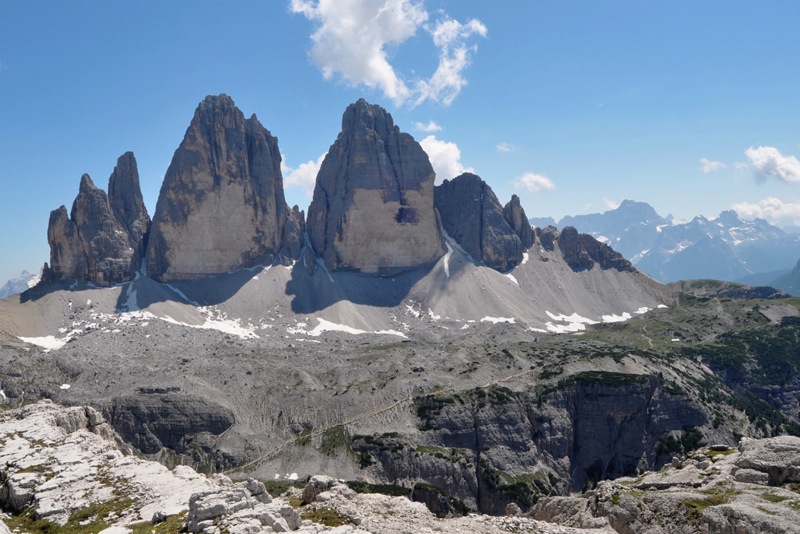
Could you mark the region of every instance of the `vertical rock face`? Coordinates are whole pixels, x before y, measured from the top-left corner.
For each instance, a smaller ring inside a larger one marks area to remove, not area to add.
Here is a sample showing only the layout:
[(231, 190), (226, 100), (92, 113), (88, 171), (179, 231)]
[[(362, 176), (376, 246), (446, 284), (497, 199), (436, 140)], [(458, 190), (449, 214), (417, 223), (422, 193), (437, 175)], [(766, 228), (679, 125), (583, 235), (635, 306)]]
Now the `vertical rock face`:
[(132, 246), (132, 239), (126, 228), (115, 216), (105, 192), (96, 187), (88, 175), (84, 174), (81, 180), (79, 192), (75, 200), (69, 218), (64, 205), (51, 213), (48, 231), (48, 240), (51, 250), (51, 262), (45, 278), (49, 280), (68, 280), (87, 281), (103, 287), (132, 279), (138, 266), (139, 256)]
[(514, 217), (521, 216), (523, 221), (518, 224), (519, 234), (506, 218), (505, 212), (492, 190), (479, 176), (469, 173), (465, 173), (453, 179), (445, 181), (435, 189), (435, 205), (440, 215), (444, 229), (474, 258), (483, 262), (488, 266), (502, 272), (510, 270), (520, 263), (525, 249), (520, 233), (525, 236), (525, 240), (531, 240), (532, 236), (525, 233), (525, 225), (531, 231), (517, 198), (515, 209), (514, 201), (510, 202), (507, 210), (513, 222)]
[(127, 152), (118, 158), (117, 164), (109, 179), (108, 192), (108, 200), (115, 217), (126, 229), (130, 237), (132, 247), (140, 258), (144, 257), (148, 234), (150, 227), (150, 219), (146, 209), (140, 187), (137, 163), (132, 152)]
[(147, 249), (148, 275), (159, 280), (191, 279), (273, 261), (281, 251), (285, 237), (284, 232), (289, 211), (285, 201), (277, 140), (261, 124), (255, 116), (246, 119), (230, 97), (224, 95), (208, 96), (200, 103), (182, 142), (173, 157), (160, 192)]
[(506, 221), (518, 236), (522, 243), (523, 249), (528, 249), (535, 243), (535, 233), (528, 219), (517, 195), (512, 195), (511, 199), (505, 206), (503, 210), (503, 214)]
[(423, 149), (410, 135), (401, 132), (385, 109), (361, 99), (347, 108), (343, 116), (341, 133), (329, 150), (320, 169), (308, 215), (308, 235), (315, 252), (323, 258), (327, 268), (333, 270), (355, 270), (372, 273), (390, 273), (411, 269), (434, 262), (445, 253), (439, 223), (434, 208), (433, 191), (435, 174)]

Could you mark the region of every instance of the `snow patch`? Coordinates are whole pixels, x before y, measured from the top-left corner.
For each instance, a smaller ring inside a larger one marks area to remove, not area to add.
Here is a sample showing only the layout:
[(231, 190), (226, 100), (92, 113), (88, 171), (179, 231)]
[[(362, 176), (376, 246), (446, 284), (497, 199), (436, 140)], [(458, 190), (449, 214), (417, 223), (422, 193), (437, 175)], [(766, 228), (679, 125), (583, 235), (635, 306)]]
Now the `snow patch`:
[(526, 252), (524, 253), (523, 254), (523, 258), (521, 262), (522, 266), (523, 265), (527, 263), (529, 258), (529, 254)]
[(178, 321), (168, 315), (160, 319), (164, 321), (176, 325), (197, 329), (216, 330), (227, 334), (234, 335), (242, 339), (258, 339), (259, 337), (254, 331), (253, 325), (243, 326), (240, 319), (229, 319), (223, 314), (215, 316), (211, 316), (207, 308), (200, 308), (200, 312), (205, 312), (207, 315), (203, 324), (199, 325), (192, 325)]
[(441, 319), (441, 316), (439, 315), (434, 314), (434, 312), (429, 307), (428, 312), (429, 316), (432, 320), (436, 321)]
[(565, 322), (572, 324), (596, 324), (599, 322), (579, 315), (576, 312), (568, 316), (563, 314), (556, 315), (547, 310), (546, 313), (549, 317), (555, 321)]
[(515, 318), (493, 317), (487, 316), (480, 319), (481, 322), (489, 322), (495, 324), (502, 323), (515, 324)]
[(601, 316), (602, 322), (607, 323), (624, 322), (632, 318), (631, 314), (627, 312), (624, 312), (620, 315), (613, 314), (605, 315)]
[(544, 324), (549, 332), (562, 334), (563, 333), (574, 333), (576, 332), (585, 331), (586, 327), (586, 323), (575, 322), (563, 324), (555, 324), (551, 322), (548, 322)]
[(644, 314), (652, 310), (651, 308), (647, 307), (641, 307), (633, 313), (640, 315)]
[(62, 384), (60, 387), (61, 390), (66, 390), (70, 389), (71, 385), (69, 384)]
[(384, 330), (371, 332), (332, 322), (322, 318), (317, 318), (318, 324), (313, 330), (305, 330), (306, 323), (298, 323), (297, 327), (286, 329), (291, 334), (303, 334), (318, 338), (323, 332), (334, 331), (347, 333), (355, 335), (364, 334), (382, 334), (398, 336), (405, 338), (405, 334), (395, 330)]
[(447, 249), (447, 252), (444, 257), (443, 264), (445, 274), (446, 278), (450, 278), (449, 264), (449, 260), (453, 250), (449, 243), (446, 240), (445, 244)]
[(662, 309), (668, 308), (669, 307), (663, 304), (659, 304), (657, 307), (657, 308)]
[(61, 348), (72, 339), (71, 334), (61, 338), (57, 338), (52, 335), (39, 337), (19, 337), (23, 342), (35, 345), (45, 349), (45, 353), (51, 350), (57, 350)]
[(170, 284), (163, 284), (175, 293), (185, 301), (193, 305), (198, 307), (201, 306), (197, 302), (190, 299), (181, 291), (175, 287)]
[(511, 280), (514, 283), (519, 286), (519, 283), (515, 277), (510, 273), (507, 273), (503, 275), (505, 276)]

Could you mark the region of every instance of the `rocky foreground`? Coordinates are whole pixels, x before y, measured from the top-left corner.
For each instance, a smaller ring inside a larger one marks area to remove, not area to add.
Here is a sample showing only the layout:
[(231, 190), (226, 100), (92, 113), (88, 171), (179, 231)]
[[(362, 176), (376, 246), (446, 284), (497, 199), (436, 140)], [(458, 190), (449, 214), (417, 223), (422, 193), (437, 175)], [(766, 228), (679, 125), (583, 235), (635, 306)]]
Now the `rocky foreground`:
[(787, 533), (800, 531), (800, 438), (782, 437), (760, 440), (743, 439), (738, 449), (713, 447), (694, 452), (657, 473), (600, 483), (596, 490), (578, 496), (542, 498), (527, 517), (520, 517), (518, 508), (510, 505), (506, 518), (481, 515), (438, 519), (422, 504), (403, 497), (359, 493), (329, 477), (315, 476), (302, 489), (291, 487), (279, 497), (270, 496), (264, 483), (251, 479), (237, 483), (223, 475), (205, 476), (184, 465), (173, 469), (135, 457), (96, 410), (88, 407), (64, 407), (45, 401), (6, 412), (0, 418), (0, 500), (6, 513), (0, 526), (0, 532), (90, 531), (95, 532), (273, 532), (515, 532), (548, 533), (606, 532), (756, 532)]

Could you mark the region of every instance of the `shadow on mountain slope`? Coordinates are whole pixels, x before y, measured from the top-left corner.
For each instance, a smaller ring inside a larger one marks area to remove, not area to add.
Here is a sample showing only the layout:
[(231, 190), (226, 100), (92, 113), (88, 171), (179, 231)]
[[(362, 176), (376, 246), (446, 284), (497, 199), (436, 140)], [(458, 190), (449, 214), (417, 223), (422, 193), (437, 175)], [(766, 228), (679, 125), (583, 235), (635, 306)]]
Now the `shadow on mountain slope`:
[(330, 273), (318, 267), (313, 274), (309, 274), (306, 268), (298, 263), (291, 272), (291, 279), (286, 283), (285, 293), (292, 297), (291, 308), (293, 312), (301, 314), (318, 312), (344, 300), (357, 304), (379, 307), (392, 307), (400, 305), (417, 283), (435, 270), (436, 264), (427, 265), (408, 272), (401, 273), (394, 276), (385, 276), (344, 271)]

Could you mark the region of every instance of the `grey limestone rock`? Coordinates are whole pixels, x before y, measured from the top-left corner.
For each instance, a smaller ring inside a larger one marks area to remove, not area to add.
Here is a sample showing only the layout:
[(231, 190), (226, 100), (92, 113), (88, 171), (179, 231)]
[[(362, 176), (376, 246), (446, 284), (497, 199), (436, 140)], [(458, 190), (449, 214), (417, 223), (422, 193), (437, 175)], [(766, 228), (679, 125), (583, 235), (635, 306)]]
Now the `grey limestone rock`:
[(535, 233), (524, 210), (521, 205), (518, 195), (512, 195), (511, 200), (504, 206), (503, 213), (505, 219), (521, 240), (523, 248), (526, 249), (530, 248), (535, 242)]
[[(88, 174), (84, 174), (81, 179), (80, 188), (69, 216), (64, 205), (51, 213), (48, 228), (48, 240), (51, 251), (50, 264), (43, 277), (47, 280), (84, 281), (101, 286), (107, 286), (132, 279), (138, 267), (139, 257), (127, 228), (117, 218), (105, 192), (95, 186)], [(132, 186), (128, 194), (134, 194)], [(120, 203), (124, 195), (117, 197)]]
[(108, 192), (108, 198), (110, 206), (117, 220), (126, 228), (132, 247), (140, 258), (144, 257), (150, 226), (150, 218), (145, 207), (139, 181), (138, 167), (133, 152), (127, 152), (118, 158), (117, 164), (109, 179)]
[(553, 225), (545, 228), (536, 228), (536, 235), (544, 250), (553, 251), (557, 245), (564, 259), (573, 271), (577, 272), (592, 269), (596, 264), (602, 269), (613, 269), (623, 272), (635, 272), (633, 265), (620, 254), (607, 245), (586, 234), (581, 234), (573, 227), (567, 226), (559, 232)]
[(284, 233), (289, 210), (285, 201), (277, 140), (254, 116), (247, 120), (228, 95), (205, 97), (200, 104), (166, 173), (157, 204), (147, 248), (148, 274), (159, 281), (191, 279), (266, 263), (272, 263), (283, 247)]
[(800, 438), (793, 436), (779, 436), (766, 440), (759, 440), (743, 438), (739, 445), (741, 456), (735, 464), (741, 469), (749, 469), (766, 474), (770, 485), (780, 485), (786, 483), (800, 483)]
[[(481, 261), (488, 266), (502, 272), (512, 269), (521, 262), (525, 248), (521, 235), (529, 242), (533, 232), (525, 233), (525, 225), (530, 229), (521, 207), (516, 201), (517, 210), (513, 201), (504, 209), (491, 189), (479, 176), (471, 173), (465, 173), (451, 180), (446, 180), (435, 188), (435, 205), (441, 217), (443, 227), (452, 238), (477, 261)], [(517, 225), (520, 233), (508, 221), (506, 215)], [(514, 220), (521, 216), (521, 221)]]
[(311, 245), (329, 270), (348, 270), (387, 274), (408, 270), (435, 262), (445, 253), (434, 205), (434, 172), (426, 154), (412, 136), (402, 132), (394, 124), (391, 115), (382, 108), (360, 99), (345, 110), (342, 121), (342, 131), (328, 152), (320, 169), (308, 215), (308, 233)]

